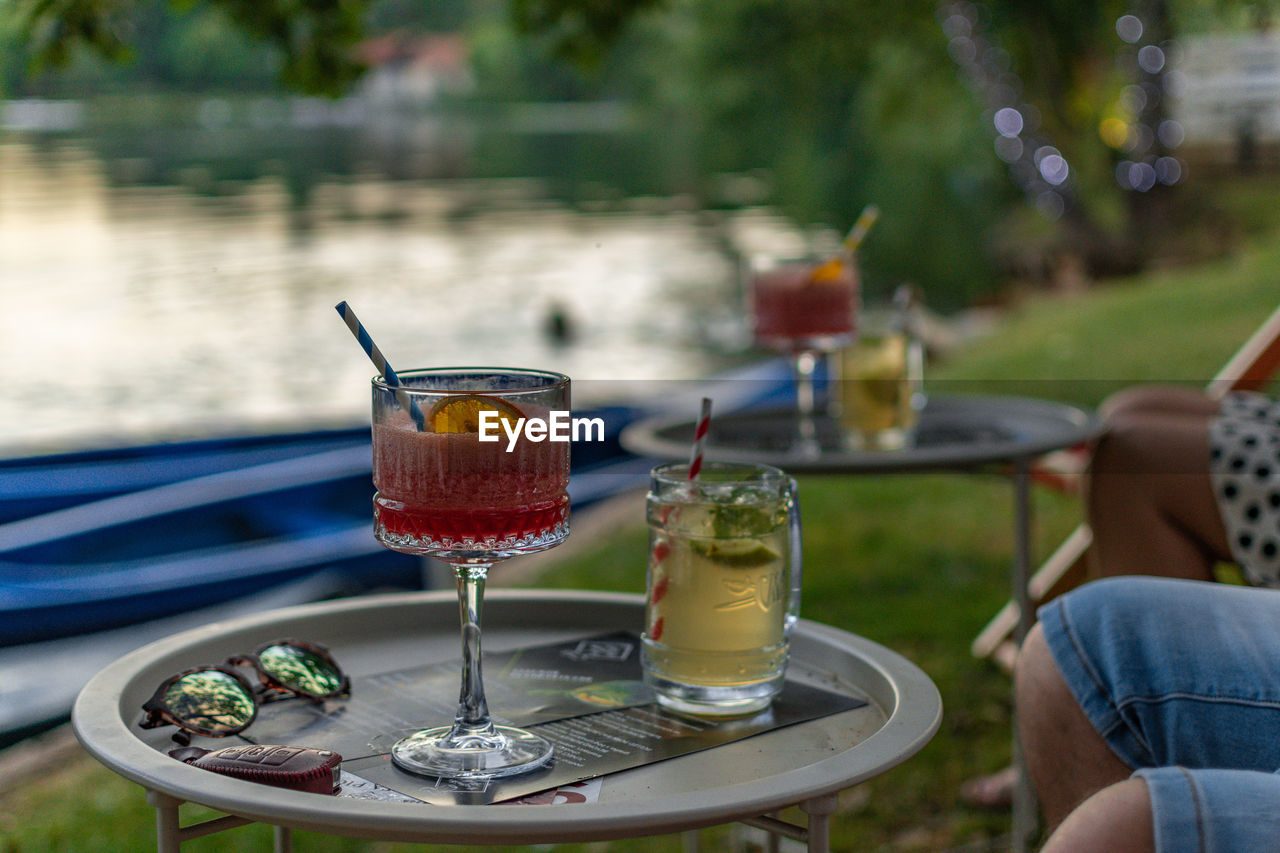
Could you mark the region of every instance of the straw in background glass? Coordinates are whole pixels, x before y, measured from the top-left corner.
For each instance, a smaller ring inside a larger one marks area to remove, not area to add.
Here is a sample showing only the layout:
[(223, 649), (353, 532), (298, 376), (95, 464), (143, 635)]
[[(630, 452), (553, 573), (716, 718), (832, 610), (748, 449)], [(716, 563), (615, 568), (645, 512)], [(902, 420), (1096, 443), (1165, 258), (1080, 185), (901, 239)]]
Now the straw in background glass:
[(868, 204), (861, 213), (851, 229), (842, 242), (843, 247), (852, 255), (856, 253), (867, 233), (879, 217), (879, 208), (874, 204)]
[(841, 243), (840, 251), (815, 268), (811, 276), (814, 280), (833, 279), (840, 276), (843, 266), (852, 262), (855, 255), (866, 236), (879, 217), (879, 208), (873, 204), (867, 204)]

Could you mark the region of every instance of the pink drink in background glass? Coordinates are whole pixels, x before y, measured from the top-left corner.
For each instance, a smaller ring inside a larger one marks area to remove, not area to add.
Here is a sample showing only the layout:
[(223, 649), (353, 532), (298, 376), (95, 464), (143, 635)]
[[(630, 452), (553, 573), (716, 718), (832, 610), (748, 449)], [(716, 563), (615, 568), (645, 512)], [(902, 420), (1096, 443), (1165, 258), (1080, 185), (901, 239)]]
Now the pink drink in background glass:
[(853, 263), (828, 262), (824, 264), (785, 261), (757, 270), (753, 275), (752, 299), (755, 339), (762, 345), (785, 351), (829, 351), (847, 345), (854, 337), (859, 289), (859, 280)]
[[(374, 481), (379, 494), (374, 509), (379, 538), (395, 543), (398, 548), (434, 553), (444, 549), (486, 548), (519, 551), (532, 544), (563, 537), (568, 521), (569, 443), (520, 439), (509, 453), (507, 436), (499, 430), (499, 442), (481, 442), (477, 433), (437, 433), (419, 431), (404, 412), (373, 427)], [(546, 410), (523, 411), (524, 416), (546, 418)]]

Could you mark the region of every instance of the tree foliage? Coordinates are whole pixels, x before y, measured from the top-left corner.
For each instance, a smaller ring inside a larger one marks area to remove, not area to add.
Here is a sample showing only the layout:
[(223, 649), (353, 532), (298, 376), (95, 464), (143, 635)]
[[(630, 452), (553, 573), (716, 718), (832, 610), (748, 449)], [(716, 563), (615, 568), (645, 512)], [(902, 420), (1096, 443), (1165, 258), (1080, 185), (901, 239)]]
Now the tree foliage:
[[(439, 18), (450, 28), (462, 25), (456, 13), (464, 4), (407, 3), (403, 0), (206, 0), (202, 5), (220, 14), (246, 34), (275, 49), (280, 54), (280, 82), (293, 89), (310, 93), (339, 94), (348, 88), (364, 71), (351, 49), (365, 36), (367, 24), (394, 26), (397, 22), (420, 23), (425, 18)], [(66, 67), (82, 46), (111, 61), (124, 61), (136, 56), (132, 40), (141, 4), (130, 0), (12, 0), (12, 13), (30, 40), (29, 54), (37, 67)], [(524, 35), (536, 35), (558, 57), (586, 66), (598, 66), (632, 20), (642, 13), (661, 6), (665, 0), (510, 0), (509, 15)], [(196, 6), (194, 0), (168, 0), (175, 9), (188, 10)]]
[[(283, 84), (303, 92), (337, 94), (347, 89), (363, 70), (352, 48), (363, 36), (368, 0), (208, 0), (208, 4), (244, 33), (275, 48), (280, 57), (279, 74)], [(13, 13), (29, 39), (31, 58), (36, 67), (67, 67), (80, 47), (86, 47), (111, 61), (123, 61), (135, 57), (133, 38), (139, 25), (139, 11), (146, 7), (127, 0), (14, 0)], [(178, 8), (191, 8), (191, 2), (173, 2)]]
[(643, 13), (665, 5), (665, 0), (511, 0), (511, 13), (516, 24), (523, 33), (537, 35), (550, 43), (556, 55), (564, 59), (590, 66), (598, 65), (606, 54), (617, 42), (627, 26)]

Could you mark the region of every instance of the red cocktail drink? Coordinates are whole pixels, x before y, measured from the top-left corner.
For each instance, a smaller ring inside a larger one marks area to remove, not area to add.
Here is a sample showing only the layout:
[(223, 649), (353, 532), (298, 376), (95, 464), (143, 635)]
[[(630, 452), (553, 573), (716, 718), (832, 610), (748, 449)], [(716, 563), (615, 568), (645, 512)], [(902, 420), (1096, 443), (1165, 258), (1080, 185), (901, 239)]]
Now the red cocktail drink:
[[(395, 548), (435, 554), (444, 550), (484, 550), (517, 553), (567, 534), (568, 510), (569, 444), (562, 442), (533, 442), (521, 436), (508, 452), (508, 437), (499, 430), (499, 442), (481, 442), (479, 432), (437, 433), (418, 430), (407, 414), (401, 412), (373, 428), (374, 480), (378, 490), (375, 511), (378, 538)], [(546, 417), (546, 410), (530, 408), (525, 417)]]
[(752, 291), (755, 338), (762, 345), (784, 351), (828, 351), (847, 345), (854, 337), (860, 280), (852, 263), (830, 261), (821, 265), (799, 262), (784, 262), (758, 271), (754, 274)]

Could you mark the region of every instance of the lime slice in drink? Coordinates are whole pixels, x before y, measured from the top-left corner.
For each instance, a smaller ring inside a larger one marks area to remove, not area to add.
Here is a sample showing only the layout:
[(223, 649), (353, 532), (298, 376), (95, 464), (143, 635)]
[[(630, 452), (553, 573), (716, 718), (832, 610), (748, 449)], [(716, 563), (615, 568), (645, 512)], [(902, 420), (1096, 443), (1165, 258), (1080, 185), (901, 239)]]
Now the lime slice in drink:
[(735, 540), (722, 541), (718, 540), (707, 543), (697, 542), (691, 543), (693, 550), (712, 562), (735, 568), (747, 568), (765, 565), (780, 559), (780, 554), (764, 544), (757, 541), (743, 540)]
[(431, 409), (426, 419), (435, 433), (478, 433), (480, 429), (480, 416), (482, 412), (495, 412), (499, 421), (492, 421), (495, 425), (500, 421), (506, 421), (514, 430), (523, 415), (516, 407), (502, 399), (480, 395), (468, 395), (443, 399)]

